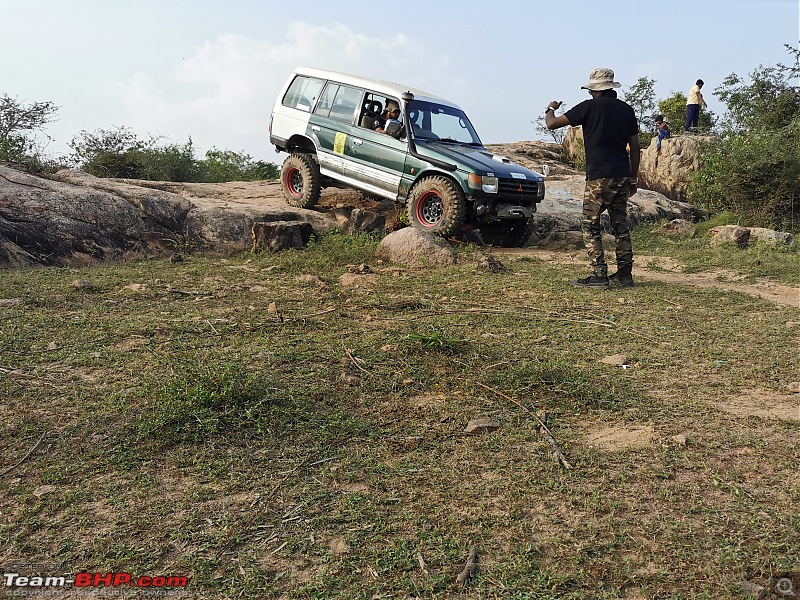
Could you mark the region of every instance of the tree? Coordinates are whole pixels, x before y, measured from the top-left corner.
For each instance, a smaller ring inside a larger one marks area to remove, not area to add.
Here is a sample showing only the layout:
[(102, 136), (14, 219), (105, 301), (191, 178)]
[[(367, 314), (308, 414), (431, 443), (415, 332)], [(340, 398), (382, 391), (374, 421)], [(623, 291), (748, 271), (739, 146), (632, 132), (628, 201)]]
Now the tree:
[(84, 131), (70, 141), (69, 145), (73, 151), (72, 159), (81, 169), (90, 174), (99, 177), (105, 177), (137, 179), (141, 178), (144, 170), (141, 161), (140, 151), (145, 147), (145, 143), (139, 139), (133, 131), (124, 127), (119, 127), (113, 130), (98, 129), (95, 133)]
[(51, 102), (36, 102), (26, 105), (15, 99), (3, 94), (0, 98), (0, 159), (12, 162), (18, 162), (27, 157), (38, 154), (38, 149), (35, 142), (30, 136), (31, 132), (41, 131), (46, 124), (54, 120), (58, 108)]
[(729, 129), (738, 131), (759, 129), (763, 127), (773, 130), (785, 127), (800, 114), (800, 88), (791, 84), (790, 78), (793, 69), (785, 67), (760, 67), (750, 75), (749, 83), (734, 73), (725, 78), (722, 84), (714, 90), (718, 98), (727, 104), (727, 110), (725, 124)]
[(633, 108), (638, 121), (641, 132), (647, 134), (647, 142), (649, 142), (649, 138), (655, 128), (654, 111), (656, 106), (654, 86), (656, 81), (645, 77), (641, 77), (629, 88), (627, 93), (624, 93), (622, 99)]
[[(555, 143), (559, 145), (563, 153), (563, 144), (569, 128), (567, 127), (551, 130), (547, 128), (545, 116), (544, 114), (540, 114), (536, 119), (530, 122), (535, 126), (535, 131), (542, 135), (551, 137)], [(566, 112), (567, 104), (563, 104), (553, 113), (559, 115)]]

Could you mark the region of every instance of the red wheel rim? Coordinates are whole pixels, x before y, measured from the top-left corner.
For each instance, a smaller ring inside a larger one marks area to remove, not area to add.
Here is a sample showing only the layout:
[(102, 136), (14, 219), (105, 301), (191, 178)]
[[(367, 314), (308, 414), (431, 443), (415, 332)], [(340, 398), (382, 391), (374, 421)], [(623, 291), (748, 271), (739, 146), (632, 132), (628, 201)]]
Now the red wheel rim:
[(302, 197), (303, 182), (302, 175), (298, 169), (294, 167), (290, 167), (286, 171), (284, 178), (285, 187), (289, 194), (295, 197)]
[(440, 196), (434, 191), (424, 193), (417, 201), (415, 213), (417, 220), (422, 227), (434, 227), (440, 224), (444, 217), (444, 205)]

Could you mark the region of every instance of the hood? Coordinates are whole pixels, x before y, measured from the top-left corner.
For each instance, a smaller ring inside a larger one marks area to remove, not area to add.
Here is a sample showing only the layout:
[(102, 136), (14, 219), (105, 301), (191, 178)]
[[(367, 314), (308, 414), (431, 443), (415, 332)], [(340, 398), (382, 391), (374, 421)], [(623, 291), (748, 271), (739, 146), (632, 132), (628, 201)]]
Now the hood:
[(468, 169), (484, 175), (492, 174), (491, 176), (508, 179), (518, 178), (521, 173), (526, 179), (535, 180), (544, 180), (542, 175), (515, 163), (503, 156), (494, 154), (481, 147), (452, 143), (442, 143), (426, 140), (415, 140), (418, 153), (424, 156), (428, 156), (449, 162), (455, 162), (460, 170)]

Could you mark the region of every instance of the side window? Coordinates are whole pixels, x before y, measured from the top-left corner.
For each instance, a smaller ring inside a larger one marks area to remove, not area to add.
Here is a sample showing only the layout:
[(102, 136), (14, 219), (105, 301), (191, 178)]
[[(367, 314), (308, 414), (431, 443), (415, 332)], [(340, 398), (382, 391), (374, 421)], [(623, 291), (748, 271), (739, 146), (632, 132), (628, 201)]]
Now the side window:
[(310, 112), (325, 82), (325, 80), (299, 75), (294, 78), (283, 99), (282, 104), (288, 107)]
[(363, 91), (362, 89), (341, 85), (334, 99), (330, 112), (330, 118), (350, 124), (354, 123), (353, 122), (356, 110), (359, 106)]
[(314, 113), (324, 117), (329, 117), (335, 98), (340, 87), (338, 84), (331, 83), (329, 82), (322, 94), (318, 103), (314, 111)]

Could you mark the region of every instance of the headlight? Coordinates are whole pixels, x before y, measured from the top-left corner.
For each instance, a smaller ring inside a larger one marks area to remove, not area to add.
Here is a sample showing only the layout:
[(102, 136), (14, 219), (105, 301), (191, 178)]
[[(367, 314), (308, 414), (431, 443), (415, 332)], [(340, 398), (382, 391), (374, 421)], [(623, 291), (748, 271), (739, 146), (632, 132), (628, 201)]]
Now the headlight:
[(486, 193), (494, 194), (498, 192), (498, 177), (481, 176), (476, 174), (470, 174), (468, 178), (468, 184), (471, 189), (479, 190), (479, 189)]

